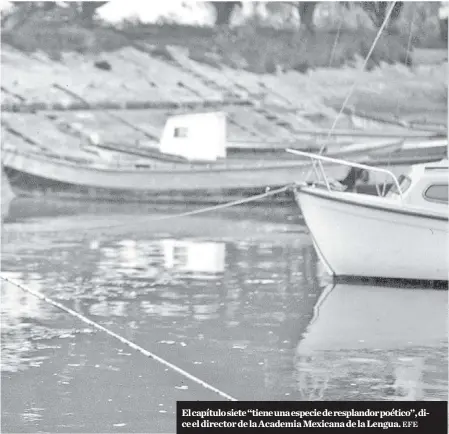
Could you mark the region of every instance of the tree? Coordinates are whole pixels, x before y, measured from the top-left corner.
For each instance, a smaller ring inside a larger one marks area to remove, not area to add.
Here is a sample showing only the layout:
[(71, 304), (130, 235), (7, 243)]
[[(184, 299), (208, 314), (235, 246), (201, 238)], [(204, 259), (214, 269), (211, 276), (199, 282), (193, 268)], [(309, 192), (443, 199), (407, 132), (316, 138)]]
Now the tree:
[(300, 16), (301, 27), (302, 26), (310, 30), (314, 29), (313, 28), (313, 20), (315, 9), (318, 3), (319, 2), (297, 2), (297, 9)]
[(95, 14), (97, 9), (109, 2), (105, 1), (90, 1), (68, 2), (57, 2), (53, 1), (37, 2), (26, 1), (24, 2), (15, 2), (8, 14), (2, 15), (2, 29), (11, 31), (20, 27), (31, 20), (36, 16), (51, 15), (53, 11), (70, 10), (71, 19), (80, 20), (87, 25), (92, 25)]
[(40, 6), (38, 2), (14, 2), (11, 9), (4, 13), (2, 12), (2, 19), (1, 21), (2, 31), (12, 31), (19, 28), (26, 22), (38, 11)]
[(443, 42), (448, 43), (448, 18), (442, 19), (440, 19), (440, 35)]
[(210, 2), (215, 9), (216, 13), (216, 17), (215, 24), (218, 25), (229, 25), (230, 21), (231, 15), (235, 7), (241, 5), (241, 1), (231, 1), (227, 2)]
[(45, 1), (43, 2), (39, 2), (39, 5), (43, 11), (49, 11), (55, 8), (56, 6), (57, 5), (55, 1)]
[(449, 4), (445, 3), (446, 2), (441, 2), (438, 9), (438, 14), (440, 30), (440, 35), (443, 42), (447, 45), (448, 41), (448, 22), (449, 8)]
[(105, 1), (83, 1), (78, 3), (82, 4), (81, 5), (81, 9), (80, 14), (82, 20), (90, 25), (93, 21), (93, 19), (97, 10), (98, 9), (109, 2)]
[[(374, 1), (372, 2), (361, 2), (362, 8), (367, 12), (375, 26), (378, 28), (380, 28), (386, 17), (389, 6), (389, 2), (379, 1)], [(389, 21), (392, 23), (396, 21), (399, 17), (404, 5), (404, 2), (396, 2), (390, 15)]]

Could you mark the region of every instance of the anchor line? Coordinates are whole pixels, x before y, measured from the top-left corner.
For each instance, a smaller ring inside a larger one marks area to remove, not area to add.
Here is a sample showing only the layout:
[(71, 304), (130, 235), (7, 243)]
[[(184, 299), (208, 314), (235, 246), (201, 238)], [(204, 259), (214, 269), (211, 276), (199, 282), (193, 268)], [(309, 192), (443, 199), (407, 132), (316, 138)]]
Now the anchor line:
[[(293, 183), (277, 189), (271, 190), (268, 189), (263, 193), (255, 195), (249, 197), (204, 208), (199, 208), (194, 210), (181, 213), (154, 217), (146, 219), (145, 222), (150, 222), (163, 221), (196, 215), (223, 209), (229, 208), (243, 204), (250, 203), (257, 200), (283, 193), (292, 189), (297, 184)], [(89, 230), (106, 229), (120, 227), (128, 225), (130, 223), (119, 223), (94, 227)]]
[(176, 365), (170, 362), (150, 351), (145, 349), (133, 342), (105, 327), (68, 307), (45, 295), (31, 288), (30, 288), (15, 280), (0, 274), (0, 278), (24, 291), (45, 302), (52, 305), (100, 331), (102, 331), (131, 348), (139, 352), (145, 356), (154, 360), (203, 387), (217, 394), (223, 398), (230, 401), (238, 401), (237, 399), (213, 386), (205, 381), (188, 372)]

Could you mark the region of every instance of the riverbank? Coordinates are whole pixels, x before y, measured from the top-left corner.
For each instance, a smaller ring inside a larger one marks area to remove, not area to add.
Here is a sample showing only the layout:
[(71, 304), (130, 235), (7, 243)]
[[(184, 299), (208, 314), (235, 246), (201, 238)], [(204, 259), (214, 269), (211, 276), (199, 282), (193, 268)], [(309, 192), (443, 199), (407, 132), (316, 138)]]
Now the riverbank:
[[(303, 72), (317, 68), (351, 66), (360, 58), (365, 58), (376, 36), (377, 30), (370, 28), (333, 28), (329, 30), (322, 28), (311, 31), (307, 29), (276, 29), (251, 23), (233, 28), (220, 28), (198, 27), (173, 24), (160, 25), (136, 23), (119, 27), (102, 23), (90, 28), (77, 23), (67, 23), (62, 20), (48, 19), (43, 23), (36, 19), (21, 25), (20, 30), (3, 31), (2, 42), (27, 53), (44, 52), (52, 59), (59, 60), (64, 53), (74, 52), (88, 54), (116, 51), (142, 44), (154, 46), (153, 54), (167, 61), (174, 60), (167, 47), (175, 44), (188, 50), (188, 56), (192, 60), (218, 68), (225, 66), (261, 74), (292, 70)], [(407, 36), (394, 31), (385, 31), (381, 36), (372, 53), (367, 68), (371, 69), (383, 63), (413, 65), (413, 49)]]
[[(289, 143), (302, 140), (301, 131), (331, 128), (342, 104), (351, 88), (353, 93), (346, 106), (388, 117), (405, 118), (411, 122), (425, 118), (429, 122), (447, 124), (447, 61), (436, 49), (427, 58), (420, 49), (417, 63), (413, 51), (407, 54), (407, 40), (397, 34), (385, 33), (376, 46), (368, 70), (361, 72), (362, 62), (374, 37), (372, 30), (299, 32), (247, 25), (228, 30), (165, 24), (160, 26), (136, 24), (119, 28), (101, 23), (92, 28), (47, 17), (47, 21), (31, 20), (15, 31), (3, 32), (1, 57), (2, 87), (1, 104), (3, 113), (2, 136), (4, 142), (17, 146), (77, 148), (80, 143), (117, 143), (123, 146), (157, 146), (167, 118), (175, 114), (208, 111), (224, 111), (228, 117), (227, 141), (242, 143)], [(357, 123), (351, 114), (342, 113), (335, 128), (359, 130), (386, 128), (384, 124)], [(400, 127), (392, 127), (396, 133), (407, 130)]]

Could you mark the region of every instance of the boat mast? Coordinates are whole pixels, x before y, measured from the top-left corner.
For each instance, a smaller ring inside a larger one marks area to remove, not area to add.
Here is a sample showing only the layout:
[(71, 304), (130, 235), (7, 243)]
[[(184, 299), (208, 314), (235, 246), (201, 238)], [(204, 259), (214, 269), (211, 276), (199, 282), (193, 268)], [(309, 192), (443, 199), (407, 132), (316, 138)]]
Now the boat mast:
[[(336, 126), (341, 115), (342, 114), (360, 79), (360, 76), (357, 76), (348, 92), (346, 97), (333, 123), (326, 136), (326, 139), (322, 145), (319, 150), (318, 155), (321, 155), (326, 147), (326, 141), (331, 137), (332, 133)], [(396, 1), (392, 1), (389, 9), (388, 10), (384, 20), (376, 35), (376, 36), (364, 61), (360, 70), (360, 73), (364, 71), (375, 47), (382, 34), (382, 33), (386, 26), (394, 8), (396, 4)], [(315, 163), (313, 161), (312, 166), (309, 170), (305, 179), (305, 183), (309, 180), (312, 173), (315, 167)], [(286, 151), (290, 153), (290, 149), (287, 148)]]
[[(381, 26), (378, 31), (369, 51), (360, 70), (360, 73), (364, 71), (375, 47), (382, 34), (382, 33), (386, 26), (397, 1), (393, 1), (389, 9)], [(346, 97), (327, 135), (327, 139), (329, 139), (338, 122), (338, 121), (355, 89), (356, 86), (360, 80), (360, 76), (356, 77), (356, 78), (348, 92)], [(325, 144), (323, 144), (320, 149), (319, 154), (321, 154), (325, 148)]]

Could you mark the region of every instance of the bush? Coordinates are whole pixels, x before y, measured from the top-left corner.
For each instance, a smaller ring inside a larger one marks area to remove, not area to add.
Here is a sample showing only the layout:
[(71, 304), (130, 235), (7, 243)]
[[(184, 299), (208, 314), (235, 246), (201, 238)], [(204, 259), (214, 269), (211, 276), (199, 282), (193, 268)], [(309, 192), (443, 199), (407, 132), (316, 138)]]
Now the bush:
[[(225, 31), (220, 33), (200, 47), (196, 47), (194, 58), (201, 61), (201, 56), (205, 58), (208, 51), (213, 51), (217, 53), (222, 63), (228, 66), (235, 67), (236, 59), (243, 59), (246, 69), (258, 73), (272, 73), (279, 69), (284, 70), (294, 69), (303, 72), (314, 68), (331, 66), (335, 67), (352, 64), (357, 57), (366, 57), (376, 34), (375, 30), (368, 29), (346, 30), (328, 32), (317, 29), (314, 33), (306, 29), (295, 31), (285, 31), (247, 25), (233, 31)], [(372, 67), (383, 62), (390, 63), (405, 63), (407, 55), (407, 40), (400, 36), (387, 33), (380, 38), (373, 52), (369, 66)]]
[[(222, 64), (235, 68), (247, 70), (258, 73), (273, 73), (279, 70), (288, 70), (293, 69), (304, 72), (311, 68), (350, 65), (359, 57), (365, 57), (378, 31), (361, 19), (360, 11), (355, 8), (345, 14), (334, 5), (330, 5), (327, 15), (317, 15), (315, 31), (304, 29), (278, 29), (260, 25), (260, 20), (247, 20), (246, 24), (232, 29), (228, 27), (212, 28), (199, 28), (177, 24), (149, 25), (138, 22), (127, 22), (119, 29), (99, 23), (94, 27), (84, 26), (82, 22), (66, 17), (62, 20), (56, 9), (52, 14), (37, 13), (23, 23), (17, 30), (3, 31), (3, 42), (24, 51), (31, 52), (38, 50), (45, 52), (53, 59), (59, 59), (62, 52), (73, 51), (81, 53), (99, 53), (103, 51), (113, 51), (143, 41), (154, 46), (154, 55), (164, 56), (166, 52), (166, 45), (180, 45), (188, 48), (192, 59), (218, 67)], [(406, 63), (410, 56), (407, 56), (408, 35), (400, 30), (395, 32), (384, 32), (376, 46), (368, 66), (371, 68), (383, 62), (390, 63)], [(418, 37), (416, 33), (412, 42), (416, 42)], [(410, 8), (403, 12), (410, 14)]]

